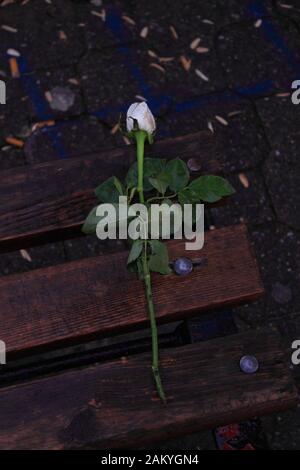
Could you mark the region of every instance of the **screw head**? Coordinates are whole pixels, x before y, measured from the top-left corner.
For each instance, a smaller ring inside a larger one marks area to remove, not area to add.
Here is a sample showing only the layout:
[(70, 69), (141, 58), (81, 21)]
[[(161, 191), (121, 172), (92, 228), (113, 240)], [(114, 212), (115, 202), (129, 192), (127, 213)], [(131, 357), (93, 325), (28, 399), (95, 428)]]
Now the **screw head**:
[(176, 274), (181, 275), (186, 275), (192, 272), (193, 268), (193, 264), (191, 260), (188, 258), (183, 257), (176, 259), (174, 263), (173, 268)]
[(240, 370), (246, 374), (252, 374), (256, 372), (259, 368), (259, 363), (256, 357), (251, 355), (244, 355), (240, 360)]

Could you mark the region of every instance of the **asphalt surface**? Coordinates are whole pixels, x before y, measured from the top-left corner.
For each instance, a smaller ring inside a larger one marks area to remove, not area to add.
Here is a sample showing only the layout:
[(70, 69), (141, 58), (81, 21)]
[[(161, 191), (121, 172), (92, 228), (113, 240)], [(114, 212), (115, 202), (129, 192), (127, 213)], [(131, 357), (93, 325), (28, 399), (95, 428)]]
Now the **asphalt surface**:
[[(120, 111), (124, 111), (132, 101), (145, 98), (158, 119), (158, 138), (173, 136), (208, 128), (214, 132), (224, 171), (237, 190), (227, 207), (212, 210), (212, 225), (219, 227), (245, 221), (248, 226), (252, 243), (256, 252), (266, 290), (265, 298), (257, 303), (234, 310), (240, 330), (271, 325), (279, 327), (289, 345), (293, 339), (300, 339), (300, 291), (299, 287), (300, 173), (299, 153), (300, 143), (300, 107), (291, 102), (291, 82), (300, 78), (300, 0), (273, 1), (244, 0), (136, 1), (119, 2), (115, 1), (27, 0), (20, 2), (0, 2), (0, 77), (7, 83), (7, 104), (0, 107), (0, 170), (55, 159), (73, 158), (122, 143), (122, 136), (110, 132), (118, 121)], [(99, 253), (104, 249), (96, 240), (90, 239), (55, 243), (28, 250), (31, 261), (22, 257), (19, 251), (3, 255), (0, 259), (0, 274), (5, 275)], [(300, 449), (300, 409), (263, 419), (271, 449)], [(176, 448), (199, 449), (216, 448), (210, 433), (202, 433), (170, 444)], [(17, 54), (17, 78), (12, 77), (11, 59)], [(36, 129), (35, 124), (44, 121), (55, 121), (55, 125)], [(21, 141), (21, 145), (12, 145), (6, 140), (10, 135)]]

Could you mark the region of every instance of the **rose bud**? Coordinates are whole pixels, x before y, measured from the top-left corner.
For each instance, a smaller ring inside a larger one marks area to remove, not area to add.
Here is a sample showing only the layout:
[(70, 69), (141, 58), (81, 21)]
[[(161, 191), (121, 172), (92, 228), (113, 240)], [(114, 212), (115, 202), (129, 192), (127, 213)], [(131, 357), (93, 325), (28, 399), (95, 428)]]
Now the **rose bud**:
[(153, 134), (156, 128), (155, 120), (146, 102), (141, 102), (139, 103), (133, 103), (129, 108), (127, 112), (126, 122), (127, 124), (127, 131), (130, 132), (136, 130), (143, 130), (149, 134)]

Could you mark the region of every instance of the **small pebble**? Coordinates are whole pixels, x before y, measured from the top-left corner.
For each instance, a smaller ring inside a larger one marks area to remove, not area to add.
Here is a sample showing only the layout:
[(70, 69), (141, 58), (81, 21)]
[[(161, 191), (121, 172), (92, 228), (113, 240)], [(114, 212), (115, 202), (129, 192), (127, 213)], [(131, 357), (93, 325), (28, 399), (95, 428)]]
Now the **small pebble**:
[(51, 98), (52, 98), (49, 104), (52, 109), (61, 111), (65, 112), (73, 106), (75, 99), (75, 95), (73, 91), (69, 88), (67, 87), (58, 86), (51, 89), (50, 94), (51, 92)]
[(195, 172), (200, 170), (201, 168), (201, 164), (199, 160), (195, 158), (190, 158), (187, 163), (189, 170)]
[(292, 293), (291, 289), (288, 285), (284, 285), (279, 282), (276, 282), (272, 287), (272, 296), (275, 301), (280, 304), (285, 304), (291, 301), (292, 297)]

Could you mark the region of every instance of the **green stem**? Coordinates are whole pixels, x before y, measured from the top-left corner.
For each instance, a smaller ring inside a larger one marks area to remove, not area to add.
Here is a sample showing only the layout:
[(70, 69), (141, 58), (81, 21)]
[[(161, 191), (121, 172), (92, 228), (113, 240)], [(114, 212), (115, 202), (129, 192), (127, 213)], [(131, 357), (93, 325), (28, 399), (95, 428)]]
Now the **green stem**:
[[(161, 380), (159, 370), (159, 361), (158, 338), (157, 328), (155, 314), (155, 310), (153, 300), (152, 291), (151, 276), (148, 264), (147, 251), (148, 241), (145, 239), (144, 248), (142, 255), (142, 260), (143, 274), (145, 286), (145, 291), (150, 322), (152, 342), (152, 371), (158, 394), (162, 401), (166, 403), (166, 399)], [(139, 196), (140, 203), (144, 203), (143, 181), (144, 145), (147, 134), (143, 131), (137, 131), (136, 134), (138, 170), (138, 185), (137, 189)]]
[(152, 371), (158, 394), (162, 401), (166, 403), (166, 397), (163, 388), (160, 376), (159, 367), (158, 335), (155, 314), (155, 310), (153, 301), (151, 279), (151, 275), (149, 269), (147, 257), (147, 245), (148, 243), (146, 239), (145, 244), (145, 248), (142, 256), (143, 270), (144, 279), (148, 310), (150, 321), (152, 341)]
[(137, 145), (137, 150), (138, 172), (138, 183), (137, 190), (139, 195), (139, 199), (141, 203), (144, 203), (143, 181), (144, 169), (144, 150), (145, 140), (147, 136), (147, 134), (143, 131), (136, 131), (135, 134)]

